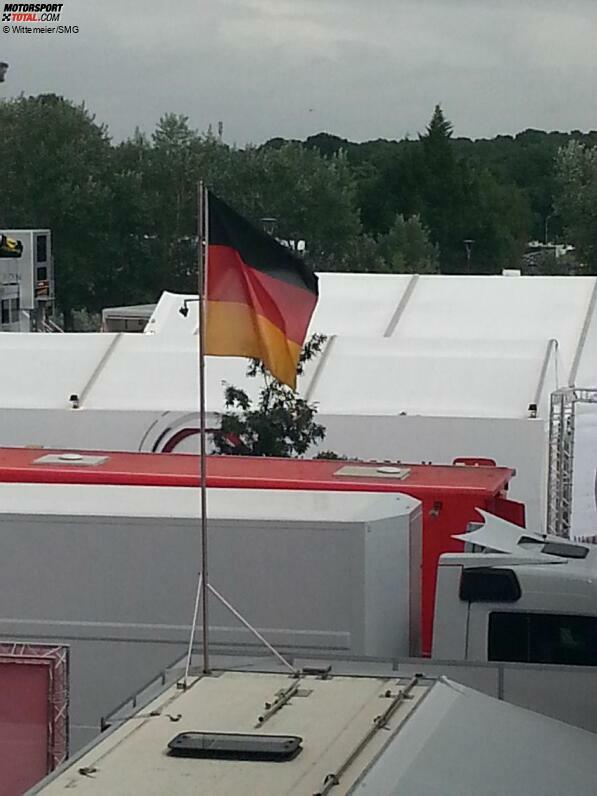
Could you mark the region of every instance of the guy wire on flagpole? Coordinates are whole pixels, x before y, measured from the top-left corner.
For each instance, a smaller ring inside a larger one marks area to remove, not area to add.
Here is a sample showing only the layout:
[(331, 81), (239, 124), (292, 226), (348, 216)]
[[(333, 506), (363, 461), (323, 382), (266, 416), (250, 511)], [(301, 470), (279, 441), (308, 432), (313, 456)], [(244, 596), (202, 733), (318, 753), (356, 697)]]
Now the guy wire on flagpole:
[(197, 585), (191, 632), (190, 634), (187, 655), (183, 682), (183, 686), (186, 690), (191, 664), (195, 633), (195, 632), (202, 589), (202, 573), (200, 573)]

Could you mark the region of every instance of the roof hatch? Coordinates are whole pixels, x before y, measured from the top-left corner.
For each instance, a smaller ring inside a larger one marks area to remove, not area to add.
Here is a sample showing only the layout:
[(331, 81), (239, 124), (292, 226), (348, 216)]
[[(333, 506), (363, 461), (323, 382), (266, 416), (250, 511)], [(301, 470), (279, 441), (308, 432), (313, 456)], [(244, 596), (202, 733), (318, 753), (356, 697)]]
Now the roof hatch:
[(357, 477), (383, 478), (387, 478), (399, 480), (404, 480), (409, 477), (411, 472), (410, 468), (378, 464), (376, 465), (345, 465), (334, 472), (334, 476)]
[(274, 761), (283, 762), (293, 759), (301, 750), (302, 738), (294, 735), (274, 735), (207, 732), (187, 732), (176, 735), (168, 744), (169, 755), (181, 757), (227, 759), (237, 761), (243, 760), (260, 761)]
[(32, 464), (49, 465), (47, 464), (78, 466), (96, 466), (104, 463), (108, 460), (109, 456), (89, 455), (67, 452), (63, 453), (54, 453), (45, 455), (35, 460)]

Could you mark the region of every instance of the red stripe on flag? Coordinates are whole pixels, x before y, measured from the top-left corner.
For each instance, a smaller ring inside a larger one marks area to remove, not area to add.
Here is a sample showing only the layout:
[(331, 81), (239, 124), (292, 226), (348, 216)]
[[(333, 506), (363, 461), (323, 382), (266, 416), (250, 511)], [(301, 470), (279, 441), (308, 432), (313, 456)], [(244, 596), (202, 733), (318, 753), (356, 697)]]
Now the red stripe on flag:
[(311, 292), (269, 275), (246, 264), (235, 249), (219, 245), (210, 245), (209, 250), (207, 282), (207, 300), (242, 303), (252, 307), (256, 313), (266, 318), (273, 324), (284, 332), (286, 337), (299, 345), (303, 344), (312, 313), (318, 298)]

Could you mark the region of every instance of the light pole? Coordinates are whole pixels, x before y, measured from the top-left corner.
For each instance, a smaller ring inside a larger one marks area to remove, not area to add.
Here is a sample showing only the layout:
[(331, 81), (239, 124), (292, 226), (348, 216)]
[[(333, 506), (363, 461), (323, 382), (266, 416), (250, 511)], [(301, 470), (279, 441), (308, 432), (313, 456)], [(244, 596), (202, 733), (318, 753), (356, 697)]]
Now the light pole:
[(554, 217), (555, 213), (554, 214), (553, 212), (546, 215), (544, 223), (544, 244), (547, 245), (549, 241), (548, 240), (548, 229), (549, 221)]
[(273, 217), (264, 217), (260, 219), (260, 221), (263, 228), (266, 233), (271, 236), (274, 237), (275, 230), (277, 225), (277, 218)]
[(472, 239), (465, 239), (463, 242), (465, 247), (467, 263), (467, 274), (471, 274), (471, 258), (472, 248), (475, 241)]

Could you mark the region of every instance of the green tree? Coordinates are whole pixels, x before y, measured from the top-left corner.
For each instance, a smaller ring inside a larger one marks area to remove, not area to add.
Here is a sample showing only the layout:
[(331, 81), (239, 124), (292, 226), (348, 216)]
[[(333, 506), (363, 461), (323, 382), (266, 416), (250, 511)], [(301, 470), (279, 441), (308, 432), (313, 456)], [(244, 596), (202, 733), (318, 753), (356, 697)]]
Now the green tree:
[(103, 306), (150, 302), (155, 300), (158, 294), (155, 283), (157, 267), (154, 239), (149, 233), (152, 228), (151, 204), (145, 182), (147, 162), (150, 156), (150, 144), (145, 136), (136, 130), (133, 138), (114, 147), (111, 154), (111, 173), (109, 177), (110, 205), (109, 235), (105, 247), (104, 267), (95, 275), (99, 303)]
[(354, 237), (344, 251), (338, 254), (330, 253), (327, 257), (321, 254), (316, 264), (319, 270), (323, 271), (375, 273), (380, 272), (388, 272), (390, 267), (380, 251), (378, 240), (374, 235), (362, 234)]
[(148, 232), (152, 239), (155, 262), (154, 277), (156, 290), (169, 289), (184, 291), (195, 289), (196, 249), (194, 242), (197, 231), (197, 183), (200, 177), (200, 153), (203, 140), (189, 125), (187, 116), (167, 114), (160, 119), (151, 139), (151, 146), (144, 170), (144, 187), (149, 196), (150, 224)]
[(417, 215), (406, 219), (400, 213), (396, 218), (394, 223), (386, 235), (382, 236), (379, 242), (379, 250), (390, 272), (403, 273), (439, 273), (439, 254), (438, 247), (431, 242), (428, 232)]
[[(325, 439), (325, 428), (315, 421), (317, 406), (301, 398), (292, 390), (272, 377), (260, 361), (252, 359), (247, 370), (248, 377), (262, 377), (265, 383), (254, 404), (245, 391), (228, 384), (225, 389), (225, 404), (228, 411), (222, 414), (220, 428), (211, 435), (216, 453), (232, 455), (294, 457), (304, 455), (311, 446)], [(305, 363), (317, 356), (321, 351), (326, 339), (324, 335), (313, 335), (303, 348), (298, 369), (300, 375), (303, 371)]]
[(353, 240), (361, 233), (361, 227), (356, 199), (356, 185), (346, 158), (342, 153), (326, 159), (318, 151), (296, 144), (286, 144), (275, 149), (250, 147), (238, 152), (225, 173), (215, 176), (213, 187), (240, 212), (257, 223), (264, 217), (274, 218), (276, 222), (274, 233), (278, 238), (294, 240), (301, 239), (306, 241), (310, 261), (318, 268), (334, 257), (341, 257), (349, 250)]
[(440, 105), (436, 105), (431, 119), (427, 126), (424, 134), (419, 136), (422, 143), (427, 168), (435, 175), (454, 172), (456, 162), (451, 144), (453, 129), (452, 123), (446, 118)]
[(588, 273), (597, 274), (597, 146), (591, 147), (577, 141), (571, 141), (567, 146), (560, 149), (557, 156), (556, 173), (556, 194), (553, 205), (562, 218), (569, 241), (574, 245), (581, 260), (585, 262)]
[(446, 119), (440, 106), (437, 105), (424, 134), (420, 136), (423, 160), (422, 189), (423, 208), (421, 214), (425, 224), (429, 227), (433, 240), (439, 247), (441, 254), (442, 270), (449, 272), (458, 269), (461, 260), (460, 251), (463, 239), (472, 236), (464, 231), (463, 207), (466, 197), (462, 170), (455, 157), (451, 141), (453, 132), (451, 123)]
[(110, 179), (111, 148), (106, 128), (97, 124), (84, 105), (77, 105), (55, 95), (49, 94), (6, 101), (0, 104), (0, 161), (2, 165), (2, 183), (0, 189), (0, 226), (29, 228), (46, 227), (52, 229), (58, 299), (68, 328), (74, 309), (81, 307), (97, 309), (101, 301), (96, 289), (96, 276), (106, 264), (106, 243), (110, 235), (111, 206)]

